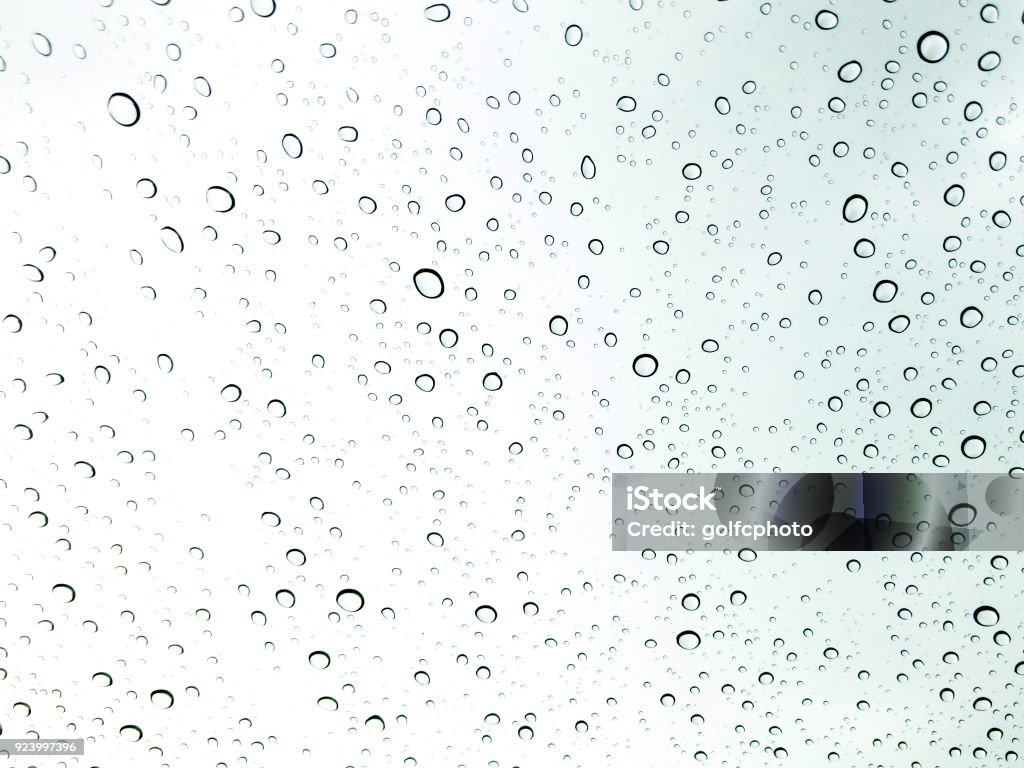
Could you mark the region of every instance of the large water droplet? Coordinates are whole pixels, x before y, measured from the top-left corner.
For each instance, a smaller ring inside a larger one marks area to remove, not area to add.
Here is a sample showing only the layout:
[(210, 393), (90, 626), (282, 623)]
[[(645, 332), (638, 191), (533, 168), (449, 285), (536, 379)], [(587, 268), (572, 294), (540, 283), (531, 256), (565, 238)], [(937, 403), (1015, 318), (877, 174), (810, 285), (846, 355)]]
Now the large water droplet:
[(296, 159), (302, 156), (303, 150), (303, 145), (299, 137), (292, 133), (286, 133), (282, 138), (281, 142), (283, 151), (291, 158)]
[(184, 249), (184, 244), (181, 236), (175, 228), (169, 226), (161, 227), (160, 234), (161, 242), (167, 249), (174, 253), (182, 253)]
[(221, 393), (221, 397), (228, 402), (236, 402), (241, 398), (242, 392), (241, 388), (233, 384), (229, 384), (222, 388)]
[(337, 604), (344, 610), (351, 613), (358, 612), (363, 608), (365, 601), (362, 593), (354, 589), (344, 589), (339, 591), (336, 597)]
[(633, 370), (636, 375), (642, 377), (648, 377), (653, 376), (658, 369), (659, 364), (657, 360), (654, 356), (645, 353), (639, 355), (634, 358), (632, 365)]
[(168, 709), (172, 707), (174, 703), (174, 697), (172, 693), (164, 689), (158, 689), (151, 692), (150, 697), (152, 703), (160, 709)]
[(859, 222), (866, 215), (868, 208), (868, 202), (866, 198), (859, 194), (854, 194), (847, 198), (843, 207), (843, 217), (847, 222), (854, 223)]
[(427, 19), (433, 22), (443, 22), (449, 19), (451, 15), (451, 11), (448, 5), (444, 3), (436, 3), (425, 8), (424, 14)]
[(250, 0), (250, 7), (255, 14), (260, 17), (265, 18), (272, 16), (276, 9), (276, 0)]
[(949, 42), (945, 35), (935, 30), (924, 33), (919, 39), (917, 45), (917, 50), (920, 57), (923, 61), (930, 63), (935, 63), (940, 61), (947, 55), (949, 48)]
[(968, 328), (973, 328), (978, 326), (983, 320), (983, 313), (976, 306), (968, 306), (961, 311), (960, 318), (960, 322), (963, 327)]
[(486, 604), (477, 607), (474, 612), (477, 619), (483, 623), (488, 624), (495, 622), (497, 618), (497, 611), (491, 606)]
[(679, 633), (676, 638), (676, 642), (679, 647), (685, 650), (694, 650), (701, 644), (701, 638), (697, 633), (691, 630), (687, 630)]
[(124, 725), (119, 730), (121, 737), (131, 742), (137, 742), (141, 740), (143, 736), (143, 732), (138, 726), (132, 725)]
[(416, 289), (423, 297), (430, 299), (435, 299), (440, 297), (444, 292), (444, 284), (443, 280), (438, 272), (429, 268), (424, 268), (416, 271), (413, 276), (413, 282)]
[(885, 279), (876, 283), (873, 292), (873, 296), (876, 301), (883, 303), (887, 303), (894, 300), (898, 292), (898, 287), (895, 282)]
[(996, 626), (1000, 619), (1000, 613), (994, 608), (988, 605), (984, 605), (977, 608), (973, 613), (973, 618), (975, 622), (981, 626), (986, 627)]
[(985, 439), (977, 435), (972, 435), (965, 438), (961, 444), (961, 452), (967, 459), (978, 459), (985, 453), (987, 445)]
[(838, 72), (838, 77), (842, 82), (851, 83), (855, 81), (862, 73), (862, 66), (858, 60), (850, 60), (841, 66)]
[(219, 186), (212, 186), (207, 189), (206, 198), (207, 202), (211, 209), (220, 213), (225, 213), (231, 211), (235, 205), (235, 200), (233, 194), (226, 188)]
[(331, 657), (327, 652), (321, 651), (315, 651), (309, 654), (308, 659), (309, 664), (314, 668), (319, 670), (326, 669), (331, 664)]
[(112, 119), (118, 124), (124, 127), (130, 127), (135, 125), (140, 120), (140, 110), (136, 101), (128, 94), (121, 92), (115, 92), (108, 98), (107, 107), (108, 112)]

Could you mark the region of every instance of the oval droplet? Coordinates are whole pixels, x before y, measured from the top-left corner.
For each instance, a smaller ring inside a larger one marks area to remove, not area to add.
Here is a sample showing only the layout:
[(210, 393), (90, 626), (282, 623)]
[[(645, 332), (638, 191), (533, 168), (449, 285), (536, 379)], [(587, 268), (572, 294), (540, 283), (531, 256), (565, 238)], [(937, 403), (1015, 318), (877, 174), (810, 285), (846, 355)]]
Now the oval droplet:
[(867, 212), (868, 208), (868, 202), (866, 198), (859, 194), (854, 194), (847, 198), (843, 207), (843, 218), (850, 223), (856, 223), (863, 219)]
[(127, 94), (122, 92), (115, 92), (108, 98), (107, 109), (110, 116), (117, 124), (126, 127), (131, 127), (138, 123), (140, 116), (140, 110), (138, 105), (134, 98)]
[(298, 159), (303, 154), (303, 145), (300, 139), (294, 133), (285, 133), (281, 141), (283, 151), (292, 159)]
[(184, 248), (183, 240), (178, 232), (175, 228), (169, 226), (161, 227), (160, 234), (161, 242), (171, 252), (179, 254), (183, 252)]
[(497, 618), (497, 611), (491, 606), (486, 604), (477, 607), (474, 612), (477, 619), (483, 623), (488, 624), (494, 623)]
[(210, 186), (206, 193), (206, 200), (211, 209), (222, 214), (231, 211), (235, 205), (235, 200), (233, 194), (226, 188), (219, 186)]
[(676, 644), (681, 648), (685, 650), (694, 650), (701, 644), (701, 638), (697, 633), (691, 630), (687, 630), (679, 633), (676, 638)]
[(430, 299), (435, 299), (440, 297), (444, 292), (444, 284), (443, 280), (438, 272), (429, 268), (424, 268), (416, 271), (413, 276), (413, 282), (416, 289), (423, 297)]
[(838, 71), (838, 78), (845, 83), (852, 83), (862, 74), (862, 66), (859, 61), (854, 59), (849, 61), (842, 65)]
[(363, 608), (365, 601), (362, 593), (354, 589), (344, 589), (339, 591), (336, 597), (337, 604), (344, 610), (351, 613), (357, 612)]
[(425, 17), (430, 21), (439, 23), (448, 20), (451, 15), (451, 11), (448, 5), (443, 3), (436, 3), (425, 8), (424, 13)]

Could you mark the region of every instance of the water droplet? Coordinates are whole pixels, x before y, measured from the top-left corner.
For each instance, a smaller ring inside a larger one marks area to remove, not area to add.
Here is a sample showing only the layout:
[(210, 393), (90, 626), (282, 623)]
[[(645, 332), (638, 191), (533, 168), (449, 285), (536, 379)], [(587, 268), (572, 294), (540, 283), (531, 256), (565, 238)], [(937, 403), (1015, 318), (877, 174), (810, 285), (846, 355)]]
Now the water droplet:
[(875, 300), (881, 303), (888, 303), (894, 300), (898, 292), (898, 287), (896, 283), (890, 280), (881, 280), (876, 283), (873, 292), (873, 296)]
[(235, 200), (233, 194), (226, 188), (219, 186), (210, 186), (206, 193), (206, 200), (211, 209), (219, 213), (225, 213), (231, 211), (235, 205)]
[(980, 436), (976, 435), (972, 435), (965, 438), (961, 444), (961, 452), (967, 459), (979, 459), (985, 452), (987, 445), (986, 441)]
[(488, 391), (496, 391), (501, 389), (503, 384), (501, 376), (495, 372), (487, 372), (483, 378), (482, 383), (483, 388)]
[(1000, 619), (1000, 613), (994, 608), (987, 605), (982, 605), (973, 611), (973, 619), (979, 625), (985, 627), (991, 627), (996, 625)]
[(222, 388), (220, 394), (223, 399), (228, 402), (236, 402), (241, 398), (242, 394), (241, 388), (233, 384), (229, 384)]
[(423, 297), (430, 299), (435, 299), (440, 297), (444, 292), (444, 283), (439, 273), (431, 268), (424, 268), (416, 271), (413, 276), (413, 282), (416, 289)]
[(551, 333), (557, 336), (562, 336), (566, 335), (568, 328), (568, 322), (564, 316), (556, 315), (549, 319), (549, 329)]
[(303, 145), (300, 139), (294, 133), (285, 133), (281, 141), (282, 148), (286, 155), (293, 159), (298, 159), (303, 153)]
[(253, 12), (258, 16), (262, 18), (266, 18), (272, 16), (276, 9), (276, 0), (250, 0), (250, 6)]
[(697, 633), (691, 630), (687, 630), (679, 633), (676, 638), (676, 644), (681, 648), (685, 650), (695, 650), (701, 643), (701, 638)]
[(849, 61), (842, 65), (838, 71), (838, 78), (845, 83), (852, 83), (858, 79), (862, 72), (862, 65), (858, 60), (854, 59)]
[(438, 3), (426, 7), (424, 11), (425, 18), (433, 22), (443, 22), (449, 19), (451, 15), (451, 11), (448, 5), (443, 3)]
[(174, 703), (174, 696), (169, 691), (162, 689), (151, 691), (150, 698), (151, 702), (160, 709), (170, 709)]
[(184, 248), (183, 240), (178, 232), (175, 228), (169, 226), (161, 227), (160, 234), (160, 238), (163, 245), (172, 252), (179, 254), (183, 252)]
[(874, 255), (876, 250), (874, 242), (865, 238), (861, 238), (854, 244), (854, 254), (860, 258), (868, 258)]
[(637, 102), (635, 98), (629, 95), (625, 95), (618, 98), (616, 102), (616, 106), (620, 111), (628, 113), (636, 110), (637, 106)]
[(486, 604), (477, 607), (474, 612), (477, 619), (483, 623), (488, 624), (494, 623), (497, 618), (497, 611), (491, 606)]
[(978, 63), (978, 67), (981, 71), (988, 72), (992, 71), (998, 67), (1002, 61), (999, 53), (995, 51), (988, 51), (979, 58)]
[(935, 63), (940, 61), (947, 55), (949, 48), (949, 42), (945, 35), (937, 31), (928, 31), (919, 38), (917, 45), (918, 56), (924, 61), (930, 63)]
[(820, 10), (815, 17), (815, 23), (819, 29), (826, 30), (831, 30), (836, 28), (839, 23), (839, 18), (834, 12), (827, 10)]
[(131, 127), (138, 123), (140, 116), (140, 110), (136, 101), (128, 94), (121, 92), (115, 92), (108, 98), (107, 107), (108, 112), (112, 119), (118, 124), (124, 127)]
[(578, 46), (583, 38), (583, 31), (580, 26), (573, 24), (566, 28), (564, 35), (565, 42), (572, 47)]
[(451, 194), (445, 200), (445, 205), (448, 210), (452, 212), (460, 212), (465, 206), (466, 200), (461, 194)]
[(927, 398), (919, 398), (911, 404), (911, 414), (917, 418), (925, 418), (931, 414), (933, 406), (932, 401)]
[(365, 602), (362, 593), (354, 589), (343, 589), (337, 593), (336, 600), (337, 604), (344, 610), (351, 613), (360, 611), (363, 607)]
[(331, 658), (327, 652), (323, 651), (315, 651), (309, 654), (308, 659), (309, 664), (315, 669), (322, 670), (330, 666)]
[(645, 353), (635, 357), (632, 364), (633, 372), (638, 376), (646, 378), (654, 375), (658, 368), (659, 363), (654, 356)]
[(968, 328), (975, 328), (983, 321), (983, 314), (976, 306), (968, 306), (961, 311), (960, 316), (960, 322), (963, 327)]
[(56, 599), (64, 603), (70, 603), (74, 601), (76, 597), (76, 592), (72, 586), (65, 584), (57, 584), (52, 587), (52, 592)]
[(581, 175), (586, 179), (593, 179), (596, 175), (596, 166), (590, 155), (585, 155), (582, 160), (580, 165)]
[(868, 202), (866, 198), (859, 194), (854, 194), (847, 198), (843, 207), (843, 218), (850, 223), (856, 223), (863, 219), (867, 212), (868, 208)]

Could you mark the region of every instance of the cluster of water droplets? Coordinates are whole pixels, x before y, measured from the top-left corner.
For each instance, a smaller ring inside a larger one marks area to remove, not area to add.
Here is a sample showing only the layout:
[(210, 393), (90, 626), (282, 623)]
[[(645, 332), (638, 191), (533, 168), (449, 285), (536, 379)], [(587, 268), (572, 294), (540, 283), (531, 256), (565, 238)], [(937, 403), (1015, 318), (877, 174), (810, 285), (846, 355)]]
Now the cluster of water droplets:
[(1, 735), (85, 738), (89, 765), (595, 765), (620, 762), (741, 765), (998, 764), (1019, 759), (1021, 558), (1011, 553), (816, 555), (610, 551), (609, 478), (623, 471), (1024, 471), (1021, 422), (1022, 154), (1017, 98), (1024, 18), (1010, 3), (829, 2), (544, 4), (523, 0), (368, 7), (250, 0), (233, 5), (98, 0), (53, 11), (30, 4), (0, 25), (0, 198), (6, 211), (0, 297), (0, 488), (6, 585), (0, 600)]

